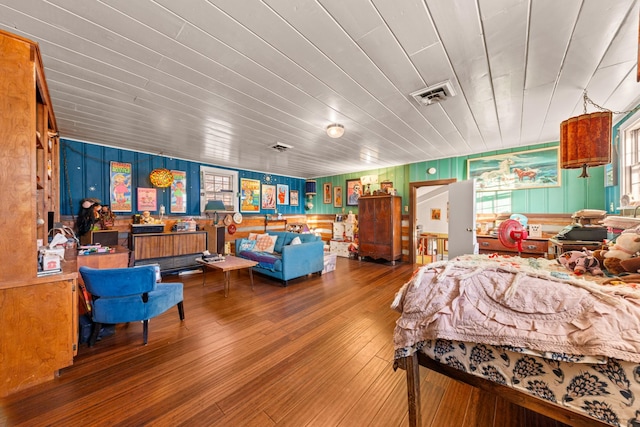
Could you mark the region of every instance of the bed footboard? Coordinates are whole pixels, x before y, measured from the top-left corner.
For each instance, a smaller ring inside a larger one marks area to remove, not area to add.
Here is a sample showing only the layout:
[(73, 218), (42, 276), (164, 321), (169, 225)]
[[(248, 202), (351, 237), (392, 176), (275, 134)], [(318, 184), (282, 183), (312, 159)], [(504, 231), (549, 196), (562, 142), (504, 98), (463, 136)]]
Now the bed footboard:
[(409, 421), (410, 427), (420, 427), (422, 423), (421, 415), (419, 366), (421, 366), (440, 373), (448, 377), (470, 385), (540, 414), (574, 427), (611, 427), (607, 424), (552, 403), (527, 394), (520, 391), (464, 372), (446, 365), (437, 362), (422, 353), (417, 352), (412, 355), (402, 358), (396, 359), (394, 367), (406, 370), (408, 399)]

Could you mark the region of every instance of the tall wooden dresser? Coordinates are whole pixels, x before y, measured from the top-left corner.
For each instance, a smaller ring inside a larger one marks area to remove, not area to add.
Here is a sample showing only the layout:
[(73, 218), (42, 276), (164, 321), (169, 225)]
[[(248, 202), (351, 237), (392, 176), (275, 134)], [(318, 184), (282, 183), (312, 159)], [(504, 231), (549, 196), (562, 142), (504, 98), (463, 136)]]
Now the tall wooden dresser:
[(384, 259), (393, 263), (402, 257), (401, 242), (401, 230), (402, 200), (400, 196), (384, 195), (374, 195), (372, 196), (360, 196), (358, 204), (359, 208), (358, 221), (359, 230), (358, 234), (359, 240), (359, 248), (358, 253), (360, 257), (369, 257), (375, 259)]
[(0, 175), (2, 183), (0, 187), (0, 244), (4, 258), (0, 266), (0, 397), (53, 378), (59, 370), (72, 364), (77, 348), (77, 274), (74, 266), (49, 276), (38, 277), (37, 264), (38, 247), (36, 241), (41, 238), (46, 245), (50, 222), (59, 220), (59, 152), (57, 127), (50, 100), (38, 45), (31, 41), (0, 30)]

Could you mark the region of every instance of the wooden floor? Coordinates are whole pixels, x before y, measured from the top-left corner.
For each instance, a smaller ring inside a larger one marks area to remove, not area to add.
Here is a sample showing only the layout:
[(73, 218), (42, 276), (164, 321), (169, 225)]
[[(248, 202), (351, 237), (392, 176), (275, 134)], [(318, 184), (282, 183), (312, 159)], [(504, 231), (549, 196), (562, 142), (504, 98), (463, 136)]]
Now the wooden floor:
[[(142, 324), (118, 325), (115, 335), (103, 339), (90, 349), (83, 343), (73, 366), (63, 370), (54, 380), (0, 400), (0, 426), (113, 426), (177, 426), (407, 426), (408, 420), (404, 370), (393, 371), (392, 333), (398, 314), (389, 308), (395, 293), (412, 274), (414, 266), (403, 263), (392, 265), (338, 258), (336, 272), (291, 281), (286, 289), (265, 276), (255, 275), (255, 292), (250, 290), (248, 271), (233, 271), (229, 298), (223, 297), (223, 273), (207, 271), (207, 285), (202, 287), (202, 273), (165, 277), (163, 281), (182, 281), (185, 285), (185, 321), (181, 324), (176, 308), (150, 321), (148, 346), (142, 346)], [(557, 426), (554, 422), (425, 369), (421, 373), (424, 426)]]

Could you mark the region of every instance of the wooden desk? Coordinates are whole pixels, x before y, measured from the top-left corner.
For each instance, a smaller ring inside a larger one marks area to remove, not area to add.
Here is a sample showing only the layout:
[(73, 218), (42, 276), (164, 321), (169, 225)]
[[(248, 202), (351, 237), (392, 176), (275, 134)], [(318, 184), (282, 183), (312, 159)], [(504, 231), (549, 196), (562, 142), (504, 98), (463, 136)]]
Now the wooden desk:
[[(206, 267), (223, 271), (225, 275), (224, 292), (225, 299), (228, 296), (230, 284), (230, 271), (243, 269), (247, 268), (249, 271), (251, 285), (251, 289), (254, 290), (254, 284), (253, 280), (252, 267), (258, 264), (257, 262), (237, 257), (230, 255), (226, 255), (224, 261), (212, 262), (209, 263), (197, 258), (196, 262)], [(203, 268), (203, 287), (205, 284), (206, 268)]]
[(581, 251), (584, 248), (591, 251), (599, 249), (603, 246), (603, 242), (599, 241), (584, 241), (566, 240), (554, 238), (549, 239), (550, 248), (550, 252), (553, 258), (558, 258), (559, 255), (565, 252), (573, 250)]

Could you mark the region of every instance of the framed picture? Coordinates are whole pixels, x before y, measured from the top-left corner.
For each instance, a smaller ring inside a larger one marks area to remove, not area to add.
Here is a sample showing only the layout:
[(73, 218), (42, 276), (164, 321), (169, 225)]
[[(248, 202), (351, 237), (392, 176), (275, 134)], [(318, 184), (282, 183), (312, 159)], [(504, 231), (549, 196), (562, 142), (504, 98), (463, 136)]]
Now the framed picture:
[(389, 191), (389, 189), (393, 188), (393, 182), (384, 180), (386, 181), (381, 182), (380, 185), (380, 189), (386, 193), (390, 192)]
[(132, 167), (130, 163), (125, 163), (112, 161), (110, 164), (110, 202), (112, 212), (132, 212), (132, 202), (131, 183)]
[(299, 206), (299, 194), (298, 190), (290, 190), (289, 194), (290, 196), (290, 206)]
[(276, 185), (264, 184), (262, 187), (262, 206), (261, 204), (262, 209), (276, 209)]
[(347, 195), (347, 199), (346, 206), (357, 206), (359, 198), (362, 194), (362, 185), (359, 179), (351, 179), (346, 181)]
[(342, 190), (342, 186), (335, 186), (333, 189), (333, 206), (339, 208), (341, 208), (343, 204)]
[(173, 181), (171, 185), (171, 196), (170, 213), (186, 213), (187, 196), (186, 191), (186, 172), (182, 171), (172, 170), (171, 172), (173, 175)]
[(277, 204), (280, 205), (289, 205), (289, 186), (287, 185), (281, 184), (277, 184)]
[(241, 197), (240, 212), (259, 212), (260, 210), (261, 192), (260, 181), (246, 178), (241, 178)]
[(157, 211), (157, 195), (156, 188), (142, 188), (138, 187), (137, 190), (137, 209), (139, 212), (146, 211)]
[(332, 202), (332, 184), (330, 183), (324, 183), (323, 186), (323, 202), (326, 204), (331, 204)]
[(434, 220), (441, 220), (441, 209), (437, 208), (432, 208), (431, 211), (431, 219)]
[(559, 160), (559, 147), (547, 148), (472, 159), (467, 159), (467, 179), (476, 179), (477, 191), (513, 190), (534, 188), (557, 187), (561, 185), (561, 178)]

